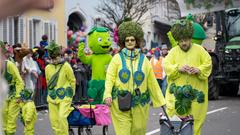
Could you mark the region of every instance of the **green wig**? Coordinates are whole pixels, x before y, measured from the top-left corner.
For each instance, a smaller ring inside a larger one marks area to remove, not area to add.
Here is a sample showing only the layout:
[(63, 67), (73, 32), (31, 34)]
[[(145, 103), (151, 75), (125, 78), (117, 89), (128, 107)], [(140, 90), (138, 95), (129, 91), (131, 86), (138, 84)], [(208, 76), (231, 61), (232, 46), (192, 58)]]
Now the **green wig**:
[(144, 34), (142, 29), (140, 25), (135, 22), (129, 21), (125, 21), (127, 22), (124, 22), (119, 25), (119, 29), (118, 33), (119, 37), (119, 41), (120, 45), (125, 45), (125, 41), (126, 37), (130, 37), (131, 36), (135, 37), (136, 40), (138, 45), (140, 45), (140, 44), (143, 40), (143, 38)]
[(173, 25), (171, 29), (172, 35), (175, 40), (178, 41), (186, 39), (192, 39), (193, 33), (194, 32), (192, 22), (189, 20), (177, 20)]
[(50, 57), (53, 59), (61, 55), (61, 50), (60, 46), (55, 43), (56, 42), (52, 42), (47, 46), (44, 48), (47, 49)]

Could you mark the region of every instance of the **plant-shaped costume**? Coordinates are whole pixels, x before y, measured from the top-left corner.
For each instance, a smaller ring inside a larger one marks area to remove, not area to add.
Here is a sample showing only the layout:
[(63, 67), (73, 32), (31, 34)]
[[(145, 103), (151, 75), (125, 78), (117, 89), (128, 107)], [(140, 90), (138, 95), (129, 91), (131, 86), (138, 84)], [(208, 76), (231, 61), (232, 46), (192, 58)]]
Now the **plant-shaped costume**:
[(112, 44), (110, 36), (109, 31), (107, 28), (101, 27), (94, 27), (88, 34), (88, 44), (89, 48), (93, 51), (93, 54), (88, 56), (84, 54), (84, 44), (82, 41), (79, 45), (78, 51), (78, 55), (81, 61), (85, 64), (90, 64), (92, 67), (92, 77), (88, 84), (89, 88), (88, 89), (88, 95), (89, 97), (94, 99), (93, 105), (94, 104), (98, 104), (102, 103), (102, 99), (104, 91), (104, 87), (106, 75), (106, 70), (112, 58), (112, 56), (108, 53)]
[(62, 62), (61, 59), (60, 46), (52, 42), (47, 47), (47, 49), (52, 60), (52, 63), (47, 65), (45, 69), (46, 78), (47, 82), (47, 86), (48, 94), (47, 99), (49, 111), (49, 116), (51, 124), (53, 130), (56, 135), (69, 135), (68, 130), (68, 123), (67, 118), (72, 109), (71, 107), (72, 101), (72, 99), (75, 93), (76, 80), (72, 69), (69, 63), (67, 62)]
[[(20, 107), (18, 103), (17, 102), (20, 98), (20, 93), (24, 88), (24, 83), (21, 77), (18, 69), (14, 63), (8, 60), (6, 60), (5, 63), (5, 69), (3, 73), (3, 75), (8, 83), (9, 87), (7, 100), (5, 101), (3, 109), (3, 129), (6, 135), (11, 135), (15, 134), (16, 130), (16, 126), (18, 115), (20, 111)], [(4, 54), (5, 52), (3, 51), (7, 51), (4, 45), (1, 45), (2, 53)]]
[[(167, 112), (171, 117), (175, 114), (182, 116), (189, 115), (193, 115), (194, 121), (194, 135), (200, 135), (200, 131), (203, 124), (205, 120), (208, 106), (208, 77), (210, 74), (212, 65), (211, 58), (207, 51), (201, 46), (196, 44), (191, 44), (191, 48), (187, 51), (183, 51), (178, 45), (170, 50), (164, 61), (164, 68), (166, 73), (168, 77), (168, 83), (170, 84), (167, 90), (166, 95), (167, 108)], [(177, 41), (186, 40), (191, 40), (193, 32), (193, 28), (190, 22), (184, 21), (179, 21), (175, 24), (174, 24), (171, 30), (173, 36)], [(185, 72), (179, 71), (179, 69), (186, 65), (192, 68), (196, 68), (200, 71), (196, 74), (192, 74)]]
[[(119, 27), (119, 43), (125, 47), (117, 54), (113, 58), (108, 68), (105, 86), (104, 100), (112, 99), (111, 106), (111, 115), (116, 135), (145, 135), (146, 131), (146, 126), (149, 113), (150, 104), (149, 103), (151, 98), (153, 103), (153, 107), (159, 107), (165, 104), (165, 101), (158, 84), (156, 79), (151, 65), (147, 58), (142, 53), (138, 47), (143, 39), (143, 32), (141, 26), (134, 22), (123, 22)], [(123, 110), (120, 106), (124, 107), (123, 103), (118, 101), (126, 95), (131, 95), (131, 99), (128, 102), (128, 108)]]

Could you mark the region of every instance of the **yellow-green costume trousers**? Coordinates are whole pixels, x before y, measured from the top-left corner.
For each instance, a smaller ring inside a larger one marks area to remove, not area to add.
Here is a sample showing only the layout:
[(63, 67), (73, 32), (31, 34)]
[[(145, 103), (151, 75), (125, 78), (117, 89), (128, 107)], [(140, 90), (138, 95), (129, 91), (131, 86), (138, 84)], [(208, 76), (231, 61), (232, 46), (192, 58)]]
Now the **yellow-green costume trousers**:
[(28, 101), (21, 103), (22, 115), (25, 126), (24, 124), (24, 135), (34, 135), (34, 129), (35, 123), (37, 119), (37, 114), (36, 107), (33, 101)]
[(24, 84), (19, 72), (19, 71), (14, 63), (10, 61), (7, 61), (6, 64), (6, 68), (4, 72), (5, 79), (7, 80), (9, 87), (8, 97), (4, 104), (3, 111), (3, 129), (6, 135), (11, 135), (15, 133), (16, 131), (16, 126), (18, 115), (20, 111), (20, 107), (18, 103), (17, 104), (17, 99), (21, 98), (20, 97), (20, 93), (23, 89), (24, 88)]
[(128, 111), (124, 111), (119, 110), (118, 104), (118, 100), (116, 94), (114, 99), (114, 90), (122, 90), (131, 92), (133, 95), (134, 90), (137, 86), (134, 84), (132, 73), (138, 70), (138, 65), (140, 57), (139, 53), (136, 49), (133, 53), (129, 52), (128, 54), (134, 54), (136, 57), (130, 60), (128, 56), (125, 56), (126, 61), (126, 65), (131, 74), (130, 78), (127, 83), (121, 83), (118, 73), (122, 68), (122, 64), (121, 59), (119, 54), (116, 54), (113, 58), (107, 70), (107, 74), (106, 78), (105, 87), (104, 99), (109, 97), (113, 99), (113, 103), (112, 103), (110, 108), (111, 112), (111, 115), (116, 135), (146, 135), (146, 124), (148, 119), (149, 109), (150, 106), (148, 101), (146, 102), (145, 98), (146, 98), (151, 99), (153, 103), (153, 107), (159, 107), (165, 104), (165, 101), (158, 84), (156, 79), (152, 68), (150, 63), (144, 55), (144, 59), (142, 67), (142, 71), (145, 75), (144, 79), (140, 86), (138, 87), (142, 95), (145, 93), (148, 93), (146, 97), (142, 97), (142, 101), (138, 105), (134, 106)]
[(10, 99), (12, 100), (5, 101), (4, 105), (3, 116), (3, 128), (5, 132), (6, 135), (10, 135), (15, 134), (16, 130), (16, 125), (18, 117), (20, 111), (20, 107), (17, 103), (16, 99)]
[[(49, 106), (49, 115), (50, 121), (52, 128), (54, 131), (55, 135), (69, 135), (68, 130), (68, 123), (67, 118), (70, 113), (73, 109), (72, 107), (71, 109), (72, 98), (75, 93), (76, 80), (72, 69), (69, 63), (65, 62), (64, 64), (56, 64), (58, 65), (49, 64), (45, 69), (47, 81), (48, 85), (51, 78), (60, 68), (62, 66), (61, 71), (60, 69), (58, 80), (55, 87), (54, 86), (54, 90), (51, 90), (50, 91), (48, 87), (48, 95), (47, 99)], [(60, 95), (52, 94), (50, 93), (54, 92), (55, 94), (58, 89), (63, 89), (61, 90), (65, 91), (65, 95), (61, 95), (62, 93), (59, 93)], [(67, 91), (70, 87), (71, 91)]]
[[(168, 82), (169, 86), (174, 83), (178, 86), (182, 86), (188, 84), (192, 86), (193, 88), (203, 92), (205, 96), (204, 103), (199, 103), (195, 100), (194, 99), (191, 106), (192, 108), (190, 114), (193, 115), (194, 119), (194, 135), (200, 135), (201, 133), (201, 128), (206, 118), (206, 116), (208, 105), (208, 76), (210, 75), (212, 67), (211, 57), (208, 53), (203, 47), (196, 44), (193, 44), (190, 49), (186, 52), (182, 51), (180, 47), (178, 46), (175, 47), (170, 50), (169, 53), (164, 60), (164, 68), (166, 73), (168, 77)], [(172, 117), (175, 113), (176, 115), (175, 106), (175, 96), (169, 92), (169, 87), (168, 88), (166, 93), (167, 113)], [(177, 68), (183, 67), (181, 66), (186, 65), (200, 69), (200, 73), (196, 75), (190, 75), (186, 73), (180, 73)]]

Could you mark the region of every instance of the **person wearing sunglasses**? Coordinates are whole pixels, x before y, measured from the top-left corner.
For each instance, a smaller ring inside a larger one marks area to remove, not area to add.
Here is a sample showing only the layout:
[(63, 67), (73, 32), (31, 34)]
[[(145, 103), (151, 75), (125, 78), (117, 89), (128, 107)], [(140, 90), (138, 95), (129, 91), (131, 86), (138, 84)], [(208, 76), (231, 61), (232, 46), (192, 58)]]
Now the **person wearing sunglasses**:
[(149, 114), (150, 104), (150, 99), (152, 102), (155, 108), (165, 105), (165, 101), (162, 93), (154, 74), (151, 64), (145, 55), (141, 51), (141, 46), (143, 39), (143, 32), (141, 26), (136, 23), (131, 21), (127, 21), (122, 23), (119, 27), (119, 43), (122, 48), (120, 52), (114, 56), (109, 65), (107, 72), (105, 85), (104, 102), (110, 106), (111, 114), (112, 119), (116, 135), (146, 135), (146, 126)]

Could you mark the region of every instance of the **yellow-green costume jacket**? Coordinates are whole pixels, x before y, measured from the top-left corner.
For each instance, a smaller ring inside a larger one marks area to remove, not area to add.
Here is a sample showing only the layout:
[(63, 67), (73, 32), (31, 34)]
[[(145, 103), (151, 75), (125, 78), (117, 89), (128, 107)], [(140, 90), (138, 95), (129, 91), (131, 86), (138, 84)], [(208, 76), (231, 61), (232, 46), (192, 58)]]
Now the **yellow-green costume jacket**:
[(142, 83), (139, 87), (141, 94), (141, 99), (138, 103), (131, 107), (131, 110), (123, 112), (118, 108), (117, 93), (119, 91), (130, 91), (132, 95), (136, 95), (133, 89), (137, 88), (136, 84), (133, 82), (133, 78), (132, 73), (138, 70), (138, 66), (140, 54), (136, 48), (132, 56), (135, 56), (132, 61), (128, 55), (132, 53), (123, 48), (122, 53), (125, 50), (124, 56), (128, 70), (131, 72), (130, 78), (126, 84), (121, 82), (118, 74), (122, 68), (122, 63), (120, 55), (116, 54), (113, 58), (107, 70), (107, 74), (106, 78), (105, 87), (104, 99), (112, 96), (113, 102), (110, 108), (111, 109), (111, 113), (113, 124), (115, 129), (116, 135), (145, 135), (146, 131), (146, 124), (148, 119), (149, 109), (150, 108), (149, 101), (151, 99), (154, 107), (159, 107), (165, 104), (165, 101), (158, 84), (156, 79), (152, 68), (150, 63), (144, 55), (144, 60), (142, 66), (142, 72), (146, 75)]
[[(212, 66), (211, 58), (207, 51), (201, 46), (194, 44), (193, 44), (191, 48), (186, 52), (182, 51), (180, 47), (178, 46), (175, 47), (170, 50), (164, 61), (164, 68), (166, 73), (168, 77), (168, 82), (169, 86), (173, 83), (174, 83), (178, 86), (182, 86), (188, 84), (192, 86), (193, 88), (203, 92), (205, 96), (205, 100), (204, 103), (198, 103), (195, 98), (192, 102), (192, 108), (190, 112), (190, 114), (192, 114), (194, 118), (194, 135), (198, 135), (200, 134), (200, 130), (205, 120), (208, 106), (208, 76), (210, 75)], [(175, 110), (175, 98), (174, 94), (170, 94), (169, 87), (168, 88), (166, 94), (166, 99), (167, 111), (170, 116), (172, 116), (176, 113)], [(200, 74), (196, 75), (191, 75), (184, 73), (180, 73), (177, 69), (183, 66), (183, 65), (187, 65), (198, 68), (200, 70)]]
[[(76, 80), (72, 69), (69, 63), (65, 62), (64, 64), (59, 64), (55, 65), (51, 64), (47, 65), (47, 66), (45, 70), (46, 74), (46, 78), (48, 86), (48, 96), (47, 98), (49, 110), (49, 116), (52, 128), (54, 131), (55, 135), (69, 135), (68, 130), (68, 123), (67, 118), (69, 114), (73, 109), (72, 107), (71, 109), (72, 98), (75, 93)], [(53, 87), (49, 87), (50, 81), (53, 75), (58, 72), (61, 67), (58, 78), (58, 79), (55, 86), (54, 84)]]
[[(45, 70), (46, 74), (47, 85), (52, 77), (60, 68), (62, 64), (61, 72), (60, 70), (58, 80), (55, 87), (54, 88), (55, 91), (57, 91), (57, 89), (61, 89), (62, 88), (66, 90), (67, 88), (71, 88), (72, 89), (72, 93), (65, 93), (66, 94), (65, 97), (62, 98), (53, 93), (53, 95), (51, 98), (51, 93), (48, 88), (48, 94), (47, 101), (53, 103), (59, 103), (63, 101), (72, 101), (72, 97), (75, 93), (76, 82), (75, 77), (73, 73), (73, 71), (69, 63), (65, 62), (66, 63), (54, 65), (52, 64), (47, 65)], [(68, 96), (68, 94), (72, 95), (70, 96)], [(71, 92), (70, 90), (69, 92)]]
[(8, 99), (13, 98), (20, 98), (20, 93), (24, 88), (24, 83), (21, 77), (18, 69), (14, 63), (12, 61), (8, 60), (7, 61), (6, 70), (4, 74), (5, 78), (7, 81), (9, 85), (9, 92)]
[(6, 135), (14, 134), (16, 131), (16, 125), (18, 116), (20, 109), (20, 107), (18, 103), (16, 103), (17, 100), (15, 99), (20, 98), (20, 93), (23, 89), (24, 88), (24, 84), (18, 69), (14, 63), (8, 60), (6, 63), (7, 64), (6, 67), (4, 74), (4, 76), (8, 83), (9, 87), (8, 93), (8, 97), (4, 104), (3, 111), (3, 127)]

